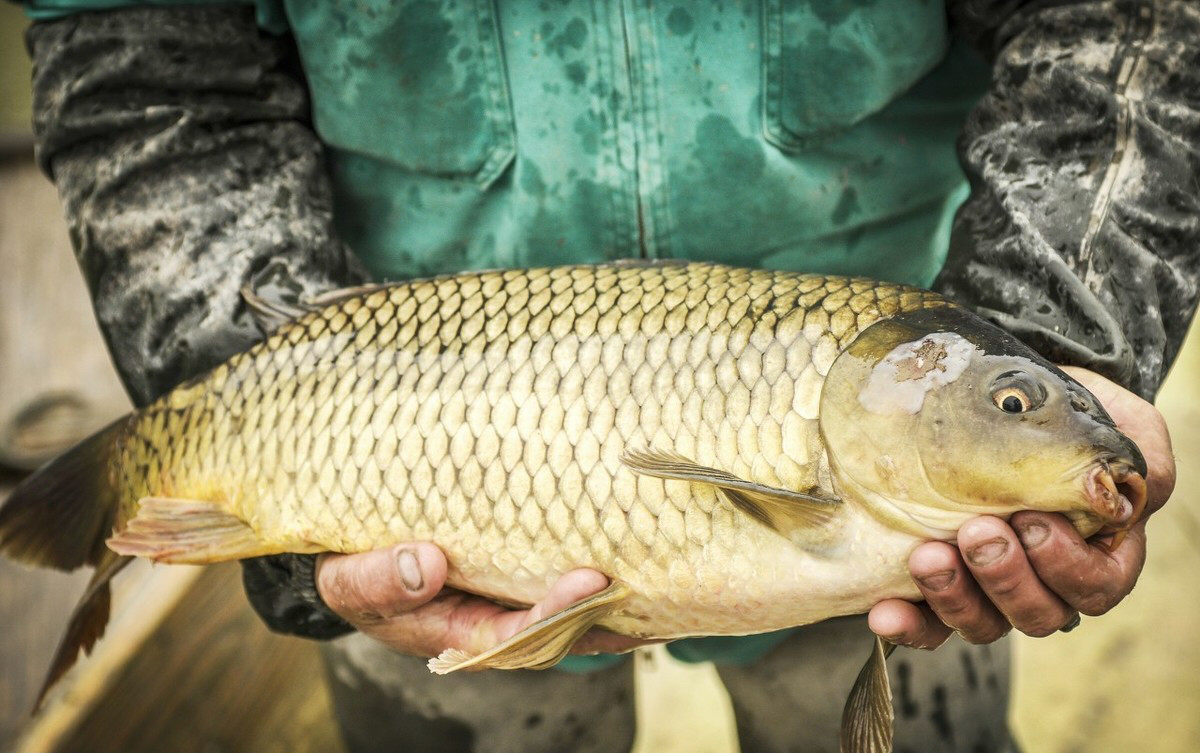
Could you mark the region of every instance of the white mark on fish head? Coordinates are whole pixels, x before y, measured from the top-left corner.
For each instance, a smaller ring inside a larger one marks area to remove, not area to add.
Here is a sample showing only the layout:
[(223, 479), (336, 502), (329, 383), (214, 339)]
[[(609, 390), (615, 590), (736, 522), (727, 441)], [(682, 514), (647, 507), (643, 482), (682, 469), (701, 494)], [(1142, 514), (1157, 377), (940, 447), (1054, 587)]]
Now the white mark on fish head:
[(976, 348), (972, 343), (957, 334), (944, 332), (929, 335), (919, 340), (898, 345), (873, 367), (865, 385), (858, 394), (859, 403), (868, 411), (878, 416), (899, 413), (914, 414), (920, 411), (929, 392), (956, 381), (966, 369)]

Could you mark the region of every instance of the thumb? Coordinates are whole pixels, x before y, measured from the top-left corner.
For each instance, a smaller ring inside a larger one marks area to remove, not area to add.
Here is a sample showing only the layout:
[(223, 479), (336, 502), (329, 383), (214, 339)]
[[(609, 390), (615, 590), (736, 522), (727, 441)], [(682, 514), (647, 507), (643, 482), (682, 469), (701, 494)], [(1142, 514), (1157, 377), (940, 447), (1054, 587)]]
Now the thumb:
[(315, 580), (318, 594), (331, 610), (354, 625), (373, 623), (414, 609), (428, 602), (441, 591), (446, 577), (447, 563), (443, 553), (430, 542), (400, 544), (390, 548), (350, 555), (332, 554), (322, 555), (317, 564)]

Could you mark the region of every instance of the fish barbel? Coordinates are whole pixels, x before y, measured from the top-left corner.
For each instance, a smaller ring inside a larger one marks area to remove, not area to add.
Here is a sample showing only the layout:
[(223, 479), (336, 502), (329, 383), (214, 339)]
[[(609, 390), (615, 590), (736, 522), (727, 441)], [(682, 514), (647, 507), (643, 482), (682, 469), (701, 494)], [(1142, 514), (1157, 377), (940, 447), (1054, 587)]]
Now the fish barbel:
[[(924, 539), (952, 540), (960, 523), (980, 513), (1003, 515), (1029, 508), (1065, 511), (1085, 534), (1129, 528), (1144, 506), (1144, 462), (1087, 391), (1011, 338), (932, 292), (876, 281), (689, 263), (651, 263), (479, 272), (360, 289), (319, 299), (311, 310), (275, 328), (265, 341), (120, 422), (31, 477), (0, 512), (0, 549), (19, 559), (61, 567), (98, 564), (102, 574), (135, 554), (166, 562), (204, 563), (284, 552), (361, 552), (415, 539), (433, 541), (447, 554), (450, 586), (513, 604), (535, 604), (563, 572), (586, 567), (604, 572), (612, 583), (605, 592), (497, 646), (450, 650), (430, 665), (440, 673), (472, 665), (503, 668), (551, 666), (592, 625), (647, 639), (758, 633), (864, 611), (885, 597), (921, 598), (906, 569), (907, 555)], [(1024, 412), (1062, 413), (1050, 429), (1017, 423)], [(1012, 417), (1014, 431), (994, 438), (977, 429)], [(65, 529), (60, 518), (69, 505), (76, 517)]]

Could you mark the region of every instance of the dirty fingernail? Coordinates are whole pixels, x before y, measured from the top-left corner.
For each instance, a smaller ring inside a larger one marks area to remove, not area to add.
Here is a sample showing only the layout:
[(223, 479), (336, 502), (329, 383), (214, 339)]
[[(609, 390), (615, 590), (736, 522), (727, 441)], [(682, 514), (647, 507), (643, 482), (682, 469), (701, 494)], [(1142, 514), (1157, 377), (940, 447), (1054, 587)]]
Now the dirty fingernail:
[(409, 549), (402, 549), (397, 554), (396, 560), (399, 573), (406, 589), (410, 591), (419, 591), (423, 586), (423, 578), (417, 558), (414, 552)]
[(1044, 523), (1038, 522), (1028, 522), (1018, 527), (1018, 535), (1023, 546), (1027, 549), (1035, 547), (1045, 541), (1049, 534), (1048, 528)]
[(968, 551), (967, 556), (971, 563), (975, 565), (982, 566), (992, 564), (1002, 557), (1007, 552), (1009, 544), (1007, 540), (1002, 538), (997, 538), (975, 546)]
[(932, 591), (941, 591), (947, 588), (953, 583), (956, 573), (952, 570), (948, 570), (918, 577), (918, 581), (926, 588)]

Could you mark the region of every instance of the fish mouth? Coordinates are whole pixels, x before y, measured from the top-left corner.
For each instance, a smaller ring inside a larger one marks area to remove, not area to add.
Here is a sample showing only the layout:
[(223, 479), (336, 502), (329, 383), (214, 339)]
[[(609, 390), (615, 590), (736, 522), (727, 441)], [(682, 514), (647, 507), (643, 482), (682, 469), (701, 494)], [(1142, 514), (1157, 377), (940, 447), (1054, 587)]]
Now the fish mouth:
[(1085, 482), (1085, 493), (1092, 511), (1105, 523), (1098, 533), (1112, 537), (1107, 546), (1110, 551), (1118, 548), (1130, 529), (1142, 518), (1147, 502), (1147, 485), (1143, 474), (1129, 462), (1102, 460), (1087, 476)]

